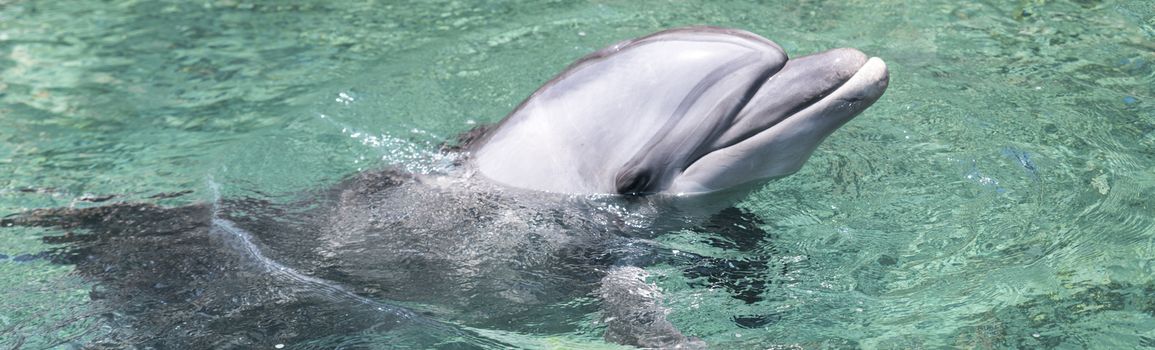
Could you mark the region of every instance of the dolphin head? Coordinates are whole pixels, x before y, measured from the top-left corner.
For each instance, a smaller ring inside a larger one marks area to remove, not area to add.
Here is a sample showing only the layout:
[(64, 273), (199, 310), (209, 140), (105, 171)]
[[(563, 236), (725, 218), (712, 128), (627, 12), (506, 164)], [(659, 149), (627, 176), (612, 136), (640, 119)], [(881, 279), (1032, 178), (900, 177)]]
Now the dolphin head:
[(670, 30), (619, 43), (582, 58), (539, 89), (472, 147), (474, 167), (484, 176), (507, 186), (543, 191), (574, 194), (699, 194), (742, 189), (796, 172), (824, 138), (875, 102), (888, 87), (888, 71), (884, 62), (853, 49), (836, 49), (790, 60), (777, 44), (746, 31), (711, 27), (695, 27)]

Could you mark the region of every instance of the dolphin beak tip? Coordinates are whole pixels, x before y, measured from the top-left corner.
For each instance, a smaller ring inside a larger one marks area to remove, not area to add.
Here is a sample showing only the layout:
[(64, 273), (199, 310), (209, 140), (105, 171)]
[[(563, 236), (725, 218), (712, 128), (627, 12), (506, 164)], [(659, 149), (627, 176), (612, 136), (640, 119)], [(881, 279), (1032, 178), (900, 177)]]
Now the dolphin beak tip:
[(875, 87), (878, 91), (878, 95), (881, 95), (889, 85), (889, 70), (887, 64), (881, 59), (877, 57), (870, 57), (860, 69), (858, 75), (862, 75), (862, 77), (874, 82)]

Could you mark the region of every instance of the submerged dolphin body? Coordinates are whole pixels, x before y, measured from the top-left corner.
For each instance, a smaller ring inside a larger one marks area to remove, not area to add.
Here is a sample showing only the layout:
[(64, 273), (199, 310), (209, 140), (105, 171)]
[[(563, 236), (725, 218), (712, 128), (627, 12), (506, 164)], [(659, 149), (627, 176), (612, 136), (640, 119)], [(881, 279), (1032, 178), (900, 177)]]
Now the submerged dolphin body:
[(673, 29), (613, 45), (578, 61), (533, 94), (479, 144), (473, 161), (482, 175), (505, 185), (543, 191), (576, 194), (695, 194), (728, 191), (788, 175), (798, 170), (824, 138), (876, 101), (888, 85), (887, 67), (879, 58), (869, 58), (855, 49), (837, 49), (790, 60), (777, 44), (746, 31), (708, 27)]
[[(491, 344), (445, 323), (544, 334), (570, 332), (590, 312), (601, 311), (608, 341), (650, 347), (701, 346), (666, 320), (657, 288), (645, 282), (644, 262), (662, 258), (648, 238), (657, 233), (690, 228), (738, 200), (762, 182), (796, 172), (824, 138), (877, 100), (888, 86), (886, 65), (853, 49), (838, 49), (790, 60), (778, 45), (745, 31), (708, 27), (673, 29), (614, 45), (581, 59), (539, 89), (498, 125), (473, 131), (460, 148), (467, 154), (461, 168), (438, 176), (404, 174), (390, 170), (361, 173), (293, 203), (271, 203), (261, 199), (237, 198), (178, 208), (162, 208), (150, 205), (119, 205), (82, 209), (45, 209), (2, 220), (3, 226), (52, 226), (86, 229), (93, 234), (56, 237), (54, 243), (73, 243), (76, 251), (55, 258), (106, 284), (98, 295), (127, 319), (134, 325), (107, 337), (116, 345), (162, 348), (247, 347), (314, 342), (321, 339), (384, 331), (417, 341), (415, 348)], [(597, 295), (601, 308), (574, 301)], [(756, 220), (735, 226), (756, 229)], [(470, 344), (446, 342), (461, 337)]]

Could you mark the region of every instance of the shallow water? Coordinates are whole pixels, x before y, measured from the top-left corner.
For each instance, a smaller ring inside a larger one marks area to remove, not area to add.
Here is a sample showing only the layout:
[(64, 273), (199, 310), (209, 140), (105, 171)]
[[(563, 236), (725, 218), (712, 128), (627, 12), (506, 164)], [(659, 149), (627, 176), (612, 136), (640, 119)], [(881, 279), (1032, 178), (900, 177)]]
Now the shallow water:
[[(657, 265), (647, 268), (664, 292), (673, 323), (719, 348), (1155, 348), (1155, 107), (1155, 3), (1148, 1), (906, 1), (696, 2), (513, 2), (145, 1), (0, 1), (0, 174), (0, 216), (41, 208), (94, 206), (114, 202), (154, 202), (174, 206), (211, 200), (210, 182), (220, 184), (225, 197), (250, 197), (277, 201), (330, 185), (351, 173), (395, 164), (422, 173), (449, 162), (436, 154), (439, 143), (476, 124), (497, 121), (532, 91), (574, 59), (616, 41), (680, 25), (706, 24), (744, 28), (776, 41), (794, 56), (847, 45), (887, 60), (891, 71), (890, 89), (880, 101), (826, 141), (799, 174), (772, 183), (739, 206), (759, 216), (768, 235), (749, 252), (721, 251), (706, 243), (711, 232), (678, 231), (657, 238), (668, 249), (766, 263), (758, 277), (768, 285), (752, 304), (731, 296), (731, 290), (683, 274), (685, 266)], [(61, 231), (13, 228), (0, 231), (0, 347), (40, 348), (98, 341), (112, 329), (88, 295), (97, 286), (37, 254), (54, 248), (40, 239)], [(602, 346), (598, 334), (585, 329), (567, 335), (476, 330), (475, 345), (492, 346), (490, 341), (532, 348)]]

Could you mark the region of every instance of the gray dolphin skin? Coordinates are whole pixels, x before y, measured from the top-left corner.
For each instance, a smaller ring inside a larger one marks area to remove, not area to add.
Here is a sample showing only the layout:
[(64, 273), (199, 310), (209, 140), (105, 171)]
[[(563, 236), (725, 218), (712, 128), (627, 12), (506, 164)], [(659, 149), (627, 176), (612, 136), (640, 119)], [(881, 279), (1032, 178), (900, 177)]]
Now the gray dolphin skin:
[(483, 176), (506, 186), (569, 194), (656, 194), (689, 195), (755, 187), (761, 182), (795, 173), (825, 138), (878, 99), (888, 86), (888, 67), (879, 58), (870, 58), (855, 49), (841, 48), (789, 60), (779, 45), (747, 31), (712, 27), (694, 27), (669, 30), (614, 45), (584, 57), (531, 95), (474, 149), (474, 164)]
[[(669, 30), (618, 43), (582, 58), (532, 94), (506, 118), (472, 145), (472, 164), (482, 176), (504, 186), (572, 195), (613, 194), (634, 196), (651, 195), (672, 198), (674, 211), (704, 217), (734, 203), (764, 182), (796, 173), (825, 138), (879, 99), (889, 84), (889, 75), (884, 61), (844, 47), (789, 60), (780, 46), (748, 31), (711, 27), (692, 27)], [(704, 348), (704, 342), (684, 335), (666, 319), (658, 288), (645, 282), (646, 271), (633, 265), (618, 264), (607, 268), (596, 293), (600, 297), (606, 341), (655, 348)]]
[[(661, 264), (679, 269), (695, 288), (704, 284), (751, 304), (761, 299), (773, 274), (787, 271), (771, 261), (737, 260), (674, 250), (653, 237), (669, 232), (695, 232), (714, 248), (745, 252), (764, 249), (771, 239), (757, 215), (731, 206), (765, 182), (796, 172), (826, 137), (878, 100), (888, 86), (887, 65), (854, 49), (836, 49), (792, 59), (775, 43), (745, 31), (712, 27), (694, 27), (669, 30), (616, 44), (582, 58), (540, 88), (497, 125), (468, 131), (451, 151), (461, 151), (462, 162), (434, 174), (411, 174), (394, 168), (365, 171), (289, 198), (251, 194), (244, 183), (211, 184), (212, 202), (170, 208), (144, 202), (34, 210), (0, 220), (0, 227), (59, 227), (69, 234), (43, 238), (54, 245), (70, 244), (51, 260), (75, 265), (77, 273), (100, 283), (90, 294), (108, 308), (109, 335), (94, 338), (101, 348), (259, 348), (272, 346), (440, 348), (517, 348), (486, 330), (542, 335), (587, 333), (592, 314), (606, 341), (649, 348), (703, 348), (706, 343), (682, 332), (667, 318), (659, 286), (648, 281), (645, 267)], [(743, 328), (759, 327), (775, 319), (770, 315), (749, 315), (733, 321)], [(242, 187), (223, 193), (224, 184)]]

